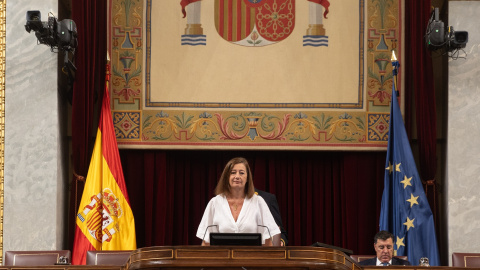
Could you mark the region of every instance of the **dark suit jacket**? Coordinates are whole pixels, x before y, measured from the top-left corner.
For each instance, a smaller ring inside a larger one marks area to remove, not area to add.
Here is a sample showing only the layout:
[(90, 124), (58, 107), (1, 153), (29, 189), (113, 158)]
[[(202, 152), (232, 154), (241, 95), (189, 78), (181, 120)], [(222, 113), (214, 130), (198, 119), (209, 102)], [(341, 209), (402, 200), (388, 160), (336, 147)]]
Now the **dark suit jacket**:
[(280, 228), (281, 232), (281, 238), (285, 245), (289, 244), (288, 243), (288, 238), (287, 233), (283, 226), (280, 212), (277, 200), (275, 195), (261, 190), (255, 189), (255, 190), (259, 196), (260, 196), (265, 200), (276, 223)]
[[(370, 259), (364, 260), (358, 263), (361, 265), (367, 266), (367, 265), (371, 266), (375, 266), (377, 262), (377, 258), (375, 257)], [(392, 259), (392, 265), (411, 265), (410, 262), (405, 260), (394, 257)]]

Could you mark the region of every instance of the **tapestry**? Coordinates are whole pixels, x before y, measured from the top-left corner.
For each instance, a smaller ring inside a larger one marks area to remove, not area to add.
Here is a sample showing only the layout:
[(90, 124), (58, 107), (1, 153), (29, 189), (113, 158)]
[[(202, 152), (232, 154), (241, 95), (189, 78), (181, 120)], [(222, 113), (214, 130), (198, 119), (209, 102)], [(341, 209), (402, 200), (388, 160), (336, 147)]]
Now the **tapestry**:
[[(389, 107), (392, 96), (392, 72), (390, 60), (394, 50), (397, 58), (401, 58), (401, 1), (394, 0), (116, 0), (110, 0), (109, 52), (112, 66), (111, 87), (113, 120), (119, 148), (196, 149), (371, 150), (385, 150), (388, 142)], [(401, 78), (397, 83), (398, 89), (402, 87)]]

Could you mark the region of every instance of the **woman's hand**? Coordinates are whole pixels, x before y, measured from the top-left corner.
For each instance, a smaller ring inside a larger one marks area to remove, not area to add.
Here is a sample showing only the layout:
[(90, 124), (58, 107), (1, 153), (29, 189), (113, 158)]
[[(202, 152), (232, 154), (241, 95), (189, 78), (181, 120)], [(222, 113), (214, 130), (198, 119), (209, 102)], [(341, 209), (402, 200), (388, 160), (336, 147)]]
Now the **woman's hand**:
[(265, 244), (262, 244), (262, 246), (273, 246), (273, 243), (271, 239), (269, 238), (270, 239), (265, 239)]

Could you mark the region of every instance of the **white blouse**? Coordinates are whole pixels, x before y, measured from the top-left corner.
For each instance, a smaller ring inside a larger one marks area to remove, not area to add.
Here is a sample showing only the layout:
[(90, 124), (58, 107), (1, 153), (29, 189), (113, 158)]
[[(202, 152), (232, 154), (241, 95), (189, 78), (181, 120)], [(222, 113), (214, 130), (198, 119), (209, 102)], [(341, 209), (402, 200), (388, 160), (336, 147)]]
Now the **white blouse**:
[[(268, 239), (272, 236), (280, 234), (280, 230), (273, 217), (264, 199), (256, 194), (253, 195), (250, 199), (246, 198), (245, 199), (236, 223), (232, 214), (226, 197), (222, 194), (211, 199), (207, 206), (197, 231), (196, 236), (208, 243), (210, 243), (209, 232), (232, 233), (262, 233), (262, 242), (264, 245), (266, 239)], [(266, 228), (261, 226), (268, 226), (269, 232)]]

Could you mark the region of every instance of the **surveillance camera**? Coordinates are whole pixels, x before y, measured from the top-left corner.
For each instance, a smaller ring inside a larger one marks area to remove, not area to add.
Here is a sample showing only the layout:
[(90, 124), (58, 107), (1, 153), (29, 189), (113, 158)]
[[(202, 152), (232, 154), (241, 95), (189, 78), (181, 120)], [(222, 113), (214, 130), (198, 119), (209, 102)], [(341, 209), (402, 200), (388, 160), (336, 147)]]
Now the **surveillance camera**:
[(26, 16), (26, 23), (25, 27), (28, 33), (29, 31), (29, 34), (31, 30), (38, 31), (39, 31), (42, 29), (43, 25), (41, 21), (41, 15), (40, 11), (36, 10), (31, 10), (33, 11), (27, 11)]
[(27, 11), (26, 16), (26, 20), (27, 22), (32, 21), (41, 21), (41, 12), (37, 10), (33, 10), (31, 11)]
[(74, 20), (66, 19), (58, 22), (54, 15), (48, 17), (48, 21), (41, 21), (41, 13), (37, 10), (32, 10), (26, 12), (26, 19), (25, 30), (29, 33), (33, 30), (37, 39), (39, 44), (44, 44), (51, 47), (51, 51), (74, 51), (78, 45), (77, 40), (77, 28)]
[(443, 49), (449, 52), (456, 52), (460, 49), (465, 48), (468, 41), (468, 31), (454, 31), (452, 26), (447, 27), (446, 32), (444, 28), (444, 24), (439, 18), (439, 8), (434, 8), (431, 15), (426, 31), (425, 36), (425, 41), (428, 49), (432, 51)]

